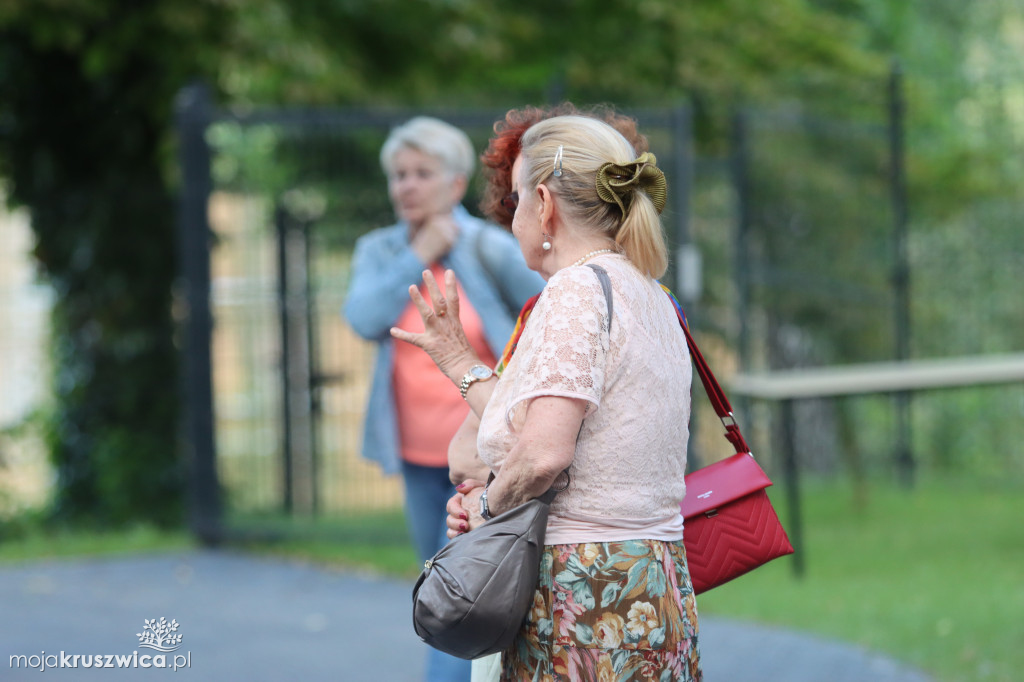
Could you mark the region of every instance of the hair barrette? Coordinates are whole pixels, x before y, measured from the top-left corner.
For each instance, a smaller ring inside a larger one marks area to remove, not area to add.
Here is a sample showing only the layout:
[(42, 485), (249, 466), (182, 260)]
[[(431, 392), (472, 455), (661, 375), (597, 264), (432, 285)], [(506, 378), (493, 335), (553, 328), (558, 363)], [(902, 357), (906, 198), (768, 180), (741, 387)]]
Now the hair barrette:
[(559, 145), (555, 155), (554, 164), (553, 177), (562, 177), (562, 171), (563, 145)]

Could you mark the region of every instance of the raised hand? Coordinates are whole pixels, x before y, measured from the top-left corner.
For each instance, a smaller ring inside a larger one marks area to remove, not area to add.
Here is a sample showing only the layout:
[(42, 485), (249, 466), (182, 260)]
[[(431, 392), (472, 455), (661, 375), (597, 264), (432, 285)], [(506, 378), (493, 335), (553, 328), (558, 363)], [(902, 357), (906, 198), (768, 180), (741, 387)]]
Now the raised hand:
[(459, 317), (459, 299), (454, 272), (450, 270), (445, 271), (443, 288), (439, 286), (430, 270), (424, 270), (423, 279), (430, 301), (425, 300), (416, 285), (409, 286), (409, 295), (421, 316), (424, 326), (423, 333), (416, 333), (394, 327), (390, 331), (393, 338), (421, 347), (445, 374), (454, 382), (460, 381), (467, 368), (479, 361), (466, 336)]

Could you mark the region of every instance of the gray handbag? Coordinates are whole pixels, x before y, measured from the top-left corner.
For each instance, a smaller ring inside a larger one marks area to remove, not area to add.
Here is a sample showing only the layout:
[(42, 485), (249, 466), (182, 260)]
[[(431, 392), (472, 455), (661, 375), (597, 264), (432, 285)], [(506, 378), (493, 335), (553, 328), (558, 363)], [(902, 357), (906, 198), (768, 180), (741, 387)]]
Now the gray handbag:
[(511, 645), (532, 603), (539, 576), (539, 567), (550, 503), (559, 491), (553, 488), (543, 495), (495, 517), (472, 531), (456, 536), (431, 559), (427, 561), (413, 591), (413, 619), (415, 631), (424, 642), (441, 651), (463, 659), (473, 659), (504, 650)]

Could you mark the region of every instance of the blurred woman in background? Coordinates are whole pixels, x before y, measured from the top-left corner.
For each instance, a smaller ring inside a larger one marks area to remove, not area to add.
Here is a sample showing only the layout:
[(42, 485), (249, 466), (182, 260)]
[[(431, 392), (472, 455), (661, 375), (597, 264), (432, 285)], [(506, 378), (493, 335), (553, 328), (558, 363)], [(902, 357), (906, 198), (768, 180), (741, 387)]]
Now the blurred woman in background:
[[(351, 327), (362, 337), (377, 343), (377, 354), (364, 424), (362, 453), (389, 474), (402, 472), (407, 521), (420, 561), (430, 558), (445, 544), (445, 503), (454, 492), (447, 464), (448, 444), (469, 411), (456, 386), (452, 386), (423, 351), (407, 344), (394, 344), (388, 330), (393, 326), (422, 330), (419, 314), (409, 300), (407, 288), (420, 282), (425, 268), (438, 275), (450, 269), (463, 302), (459, 316), (467, 341), (488, 373), (512, 332), (519, 307), (543, 287), (543, 279), (527, 268), (513, 238), (504, 230), (471, 216), (461, 205), (474, 167), (474, 150), (464, 132), (436, 118), (417, 117), (392, 130), (379, 155), (388, 183), (388, 191), (398, 222), (363, 236), (356, 244), (344, 314)], [(429, 682), (467, 682), (470, 663), (430, 650), (426, 675)]]

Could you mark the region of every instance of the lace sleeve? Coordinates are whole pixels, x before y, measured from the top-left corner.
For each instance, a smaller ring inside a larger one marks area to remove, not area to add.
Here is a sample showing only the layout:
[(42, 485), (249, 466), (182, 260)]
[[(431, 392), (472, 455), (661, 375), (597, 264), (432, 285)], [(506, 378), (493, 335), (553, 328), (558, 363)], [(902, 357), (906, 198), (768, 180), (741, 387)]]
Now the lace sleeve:
[(506, 417), (510, 428), (517, 421), (514, 414), (517, 406), (530, 399), (541, 396), (557, 396), (582, 399), (588, 402), (588, 411), (599, 406), (604, 387), (609, 340), (606, 330), (607, 304), (599, 280), (589, 268), (569, 267), (557, 273), (550, 279), (527, 324), (513, 360), (517, 364), (515, 385)]

